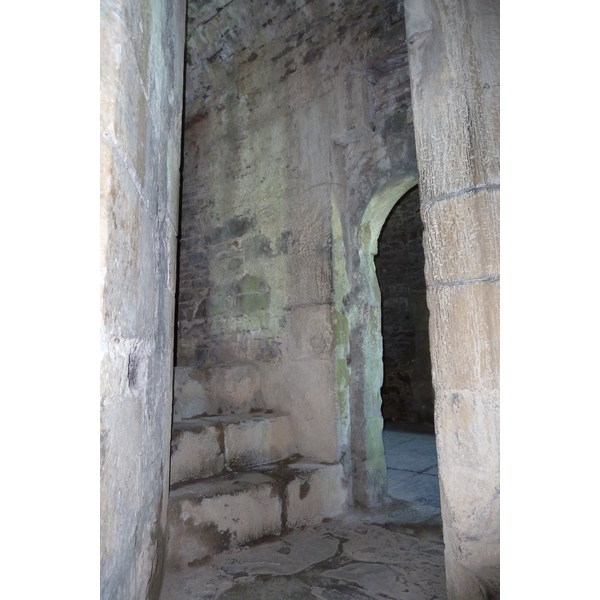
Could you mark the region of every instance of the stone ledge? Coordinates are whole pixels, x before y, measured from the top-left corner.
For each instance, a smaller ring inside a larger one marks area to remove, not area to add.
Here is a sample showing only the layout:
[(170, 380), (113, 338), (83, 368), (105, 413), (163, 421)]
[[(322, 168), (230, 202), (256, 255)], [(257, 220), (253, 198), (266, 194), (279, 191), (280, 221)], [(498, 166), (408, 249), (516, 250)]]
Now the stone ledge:
[(287, 414), (262, 411), (243, 415), (199, 416), (174, 423), (171, 447), (171, 485), (190, 479), (202, 477), (212, 477), (224, 471), (231, 471), (274, 462), (288, 458), (293, 452), (291, 424)]
[(287, 529), (318, 523), (324, 518), (339, 515), (347, 508), (347, 488), (341, 464), (324, 464), (304, 461), (296, 455), (292, 460), (283, 461), (223, 476), (195, 480), (173, 486), (169, 501), (167, 559), (170, 569), (201, 564), (208, 557), (220, 552), (248, 544), (265, 536), (278, 535)]

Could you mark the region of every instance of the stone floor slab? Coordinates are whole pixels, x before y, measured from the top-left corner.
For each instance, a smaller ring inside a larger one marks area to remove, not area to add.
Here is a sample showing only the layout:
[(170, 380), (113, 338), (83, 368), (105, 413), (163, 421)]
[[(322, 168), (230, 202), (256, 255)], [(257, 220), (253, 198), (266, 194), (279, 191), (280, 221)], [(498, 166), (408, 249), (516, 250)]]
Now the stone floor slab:
[(352, 510), (341, 516), (301, 530), (294, 531), (256, 545), (210, 557), (204, 565), (167, 572), (160, 600), (222, 600), (253, 599), (272, 600), (310, 598), (361, 600), (399, 598), (406, 600), (445, 599), (445, 579), (441, 520), (438, 512), (404, 502), (394, 501), (379, 511)]
[(396, 471), (392, 473), (388, 472), (388, 493), (391, 497), (436, 507), (440, 509), (439, 483), (437, 477), (433, 475), (420, 474), (404, 471)]
[[(419, 447), (427, 456), (423, 460), (430, 465), (425, 473), (388, 469), (389, 503), (377, 510), (353, 509), (317, 524), (256, 543), (252, 546), (207, 557), (194, 567), (184, 567), (178, 571), (167, 570), (160, 600), (282, 600), (286, 599), (359, 600), (442, 600), (446, 599), (445, 584), (444, 552), (434, 440), (419, 432), (394, 432), (386, 438), (386, 460), (391, 461), (406, 448), (409, 454)], [(271, 479), (275, 474), (262, 471), (261, 475)]]
[(324, 572), (322, 577), (328, 577), (357, 584), (363, 589), (390, 598), (408, 598), (416, 600), (429, 600), (420, 588), (410, 589), (406, 575), (403, 570), (392, 565), (373, 563), (354, 563), (337, 569)]
[(383, 434), (386, 462), (388, 469), (388, 493), (391, 497), (434, 507), (440, 509), (440, 502), (435, 435), (428, 433), (394, 430), (384, 430)]
[(322, 600), (366, 600), (381, 599), (381, 596), (367, 592), (361, 591), (352, 586), (345, 584), (334, 584), (324, 588), (313, 588), (311, 591), (312, 595)]
[(217, 557), (214, 563), (220, 565), (224, 572), (234, 575), (241, 573), (246, 573), (250, 575), (292, 575), (305, 570), (316, 564), (334, 556), (338, 549), (339, 541), (327, 534), (309, 530), (307, 531), (295, 531), (272, 542), (267, 542), (254, 547), (246, 547), (239, 552), (226, 558)]

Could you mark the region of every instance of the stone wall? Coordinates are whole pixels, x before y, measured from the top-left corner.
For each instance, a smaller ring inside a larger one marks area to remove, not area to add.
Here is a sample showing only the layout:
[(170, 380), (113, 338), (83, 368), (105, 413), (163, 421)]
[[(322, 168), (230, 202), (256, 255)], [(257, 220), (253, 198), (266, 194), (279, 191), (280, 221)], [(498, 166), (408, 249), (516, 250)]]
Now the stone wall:
[(378, 242), (378, 253), (375, 259), (378, 280), (381, 292), (384, 378), (381, 390), (382, 402), (382, 413), (385, 420), (410, 422), (433, 423), (434, 397), (431, 379), (431, 366), (428, 329), (429, 313), (426, 302), (424, 266), (425, 260), (422, 242), (423, 226), (420, 214), (420, 200), (417, 188), (408, 193), (396, 204), (383, 227)]
[(177, 234), (185, 13), (185, 1), (166, 2), (162, 0), (101, 0), (101, 364), (101, 599), (158, 598), (162, 575), (169, 474), (169, 450), (172, 394), (173, 332), (176, 279), (176, 238)]
[[(416, 183), (416, 163), (411, 117), (407, 54), (402, 11), (397, 2), (366, 3), (358, 1), (288, 1), (260, 4), (217, 1), (189, 3), (183, 174), (182, 226), (180, 252), (177, 357), (177, 378), (205, 390), (216, 368), (233, 380), (239, 375), (238, 393), (269, 408), (285, 410), (292, 415), (295, 439), (300, 453), (325, 462), (344, 461), (347, 471), (377, 473), (381, 499), (385, 483), (378, 376), (365, 375), (360, 316), (369, 313), (377, 324), (379, 306), (357, 308), (361, 269), (359, 229), (366, 208), (374, 194), (391, 179), (410, 173)], [(364, 489), (367, 477), (354, 477)], [(354, 498), (367, 502), (364, 490)], [(368, 387), (368, 403), (362, 398)]]
[[(417, 182), (410, 85), (413, 97), (426, 263), (427, 300), (431, 313), (431, 354), (449, 598), (494, 598), (498, 587), (499, 543), (499, 316), (498, 3), (492, 0), (407, 1), (411, 79), (401, 2), (279, 0), (265, 3), (212, 0), (189, 2), (184, 176), (177, 347), (178, 377), (183, 384), (227, 394), (230, 400), (290, 412), (295, 445), (302, 454), (327, 462), (341, 461), (354, 487), (354, 501), (369, 504), (380, 501), (386, 488), (379, 389), (383, 380), (380, 299), (373, 261), (381, 228), (396, 201)], [(167, 493), (178, 180), (184, 21), (184, 3), (155, 0), (101, 0), (101, 573), (102, 599), (156, 597), (160, 582)], [(176, 402), (175, 411), (195, 408)]]

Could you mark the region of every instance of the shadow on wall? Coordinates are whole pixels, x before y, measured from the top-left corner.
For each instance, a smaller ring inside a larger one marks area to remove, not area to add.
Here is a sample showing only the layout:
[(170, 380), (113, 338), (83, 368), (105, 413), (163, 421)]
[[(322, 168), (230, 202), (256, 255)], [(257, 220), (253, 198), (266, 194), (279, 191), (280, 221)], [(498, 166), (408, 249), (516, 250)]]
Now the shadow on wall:
[(382, 412), (385, 421), (433, 425), (434, 403), (434, 392), (432, 384), (428, 326), (429, 316), (426, 299), (426, 288), (424, 272), (425, 259), (422, 241), (423, 227), (420, 212), (419, 188), (415, 186), (401, 197), (390, 213), (381, 231), (375, 263), (381, 296), (384, 378), (381, 390)]

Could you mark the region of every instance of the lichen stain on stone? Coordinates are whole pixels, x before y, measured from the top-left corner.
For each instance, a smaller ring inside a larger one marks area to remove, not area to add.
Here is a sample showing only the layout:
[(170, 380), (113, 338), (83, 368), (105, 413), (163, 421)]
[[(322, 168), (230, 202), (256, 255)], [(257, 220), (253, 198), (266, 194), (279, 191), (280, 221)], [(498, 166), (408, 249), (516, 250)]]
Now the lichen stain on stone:
[(249, 275), (245, 275), (237, 284), (237, 293), (242, 295), (256, 293), (263, 293), (268, 287), (265, 281), (258, 277)]
[(278, 54), (272, 58), (270, 59), (274, 62), (275, 62), (281, 58), (286, 55), (294, 49), (294, 47), (288, 45), (287, 47)]
[(208, 114), (208, 113), (204, 112), (200, 112), (192, 116), (187, 120), (186, 121), (184, 125), (185, 128), (190, 128), (192, 127), (203, 120), (207, 118)]
[(334, 342), (336, 346), (340, 345), (346, 348), (349, 344), (349, 321), (345, 315), (338, 311), (334, 311), (333, 318)]
[(322, 47), (313, 48), (308, 51), (304, 57), (303, 62), (304, 65), (311, 64), (318, 60), (320, 60), (322, 56), (324, 51), (324, 47), (320, 46)]
[(313, 336), (309, 339), (310, 346), (314, 351), (318, 352), (322, 352), (328, 347), (327, 341), (324, 336), (322, 332), (318, 332)]
[(213, 317), (228, 312), (231, 308), (231, 303), (229, 297), (225, 296), (213, 296), (208, 298), (207, 307), (207, 315)]
[(286, 70), (285, 73), (281, 76), (280, 81), (282, 81), (287, 77), (292, 74), (296, 72), (297, 68), (294, 58), (289, 60), (284, 64)]
[(244, 246), (246, 260), (250, 260), (258, 258), (266, 257), (268, 258), (273, 256), (270, 240), (265, 234), (258, 234), (249, 239)]
[(187, 563), (189, 567), (196, 568), (203, 566), (211, 562), (212, 558), (211, 556), (206, 556), (203, 558), (199, 559), (195, 559)]
[(281, 347), (281, 343), (276, 341), (265, 340), (258, 343), (258, 350), (256, 356), (257, 360), (264, 361), (269, 361), (281, 358), (282, 354)]
[(302, 499), (306, 498), (309, 493), (310, 489), (310, 482), (306, 481), (300, 485), (299, 491), (299, 495), (300, 499)]
[(131, 390), (133, 390), (136, 388), (137, 376), (137, 361), (134, 353), (133, 352), (129, 355), (128, 364), (128, 371), (127, 375), (128, 381), (128, 385)]
[(218, 442), (220, 453), (225, 456), (225, 434), (224, 427), (221, 423), (217, 429), (218, 441)]
[(208, 237), (209, 244), (215, 244), (243, 236), (248, 231), (254, 226), (254, 219), (247, 217), (233, 217), (227, 221), (224, 225), (215, 228)]
[[(219, 531), (218, 526), (214, 523), (206, 523), (193, 526), (198, 532), (197, 539), (205, 540), (205, 542), (210, 551), (210, 554), (216, 554), (229, 549), (231, 545), (231, 540), (232, 536), (231, 532), (227, 530), (223, 531)], [(193, 562), (200, 559), (195, 559)]]
[(268, 308), (270, 301), (270, 288), (266, 281), (258, 277), (247, 274), (232, 287), (235, 295), (233, 310), (234, 308), (234, 314), (247, 314)]
[(205, 343), (200, 342), (195, 345), (194, 351), (194, 358), (196, 362), (199, 366), (205, 364), (209, 354), (209, 350)]
[(294, 244), (294, 239), (292, 230), (287, 230), (282, 232), (277, 243), (277, 251), (286, 254), (290, 252)]
[(171, 446), (171, 454), (175, 454), (178, 450), (180, 437), (181, 438), (184, 434), (184, 432), (180, 430), (174, 430), (172, 433), (171, 443), (170, 448)]

